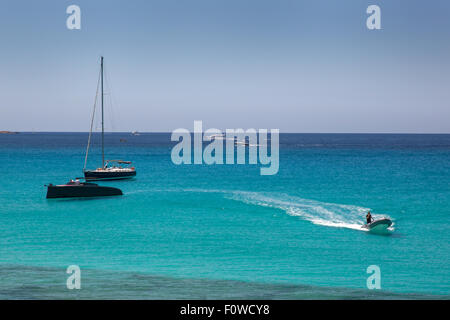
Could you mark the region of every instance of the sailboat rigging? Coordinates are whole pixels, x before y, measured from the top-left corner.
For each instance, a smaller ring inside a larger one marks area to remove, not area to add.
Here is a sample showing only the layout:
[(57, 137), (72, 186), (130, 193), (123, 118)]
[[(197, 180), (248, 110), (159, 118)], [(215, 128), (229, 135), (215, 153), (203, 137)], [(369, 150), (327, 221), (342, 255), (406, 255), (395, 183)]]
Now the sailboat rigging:
[(87, 163), (93, 128), (94, 119), (98, 94), (99, 83), (97, 83), (97, 88), (93, 111), (91, 121), (90, 130), (86, 152), (85, 162), (83, 170), (84, 174), (86, 180), (114, 180), (132, 178), (137, 175), (134, 167), (131, 167), (131, 161), (117, 160), (105, 160), (104, 135), (104, 99), (103, 80), (104, 74), (103, 61), (104, 59), (102, 55), (101, 60), (101, 67), (99, 80), (101, 88), (101, 123), (102, 131), (101, 135), (102, 155), (102, 166), (94, 170), (86, 170)]

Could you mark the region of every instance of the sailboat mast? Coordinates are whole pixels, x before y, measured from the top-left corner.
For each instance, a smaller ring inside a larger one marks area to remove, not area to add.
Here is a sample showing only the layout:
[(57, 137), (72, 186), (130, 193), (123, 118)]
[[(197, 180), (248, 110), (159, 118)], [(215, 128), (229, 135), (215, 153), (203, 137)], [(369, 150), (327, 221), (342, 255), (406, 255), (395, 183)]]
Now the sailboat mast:
[(103, 169), (105, 164), (104, 155), (104, 102), (103, 83), (103, 55), (101, 58), (101, 101), (102, 119), (102, 167)]

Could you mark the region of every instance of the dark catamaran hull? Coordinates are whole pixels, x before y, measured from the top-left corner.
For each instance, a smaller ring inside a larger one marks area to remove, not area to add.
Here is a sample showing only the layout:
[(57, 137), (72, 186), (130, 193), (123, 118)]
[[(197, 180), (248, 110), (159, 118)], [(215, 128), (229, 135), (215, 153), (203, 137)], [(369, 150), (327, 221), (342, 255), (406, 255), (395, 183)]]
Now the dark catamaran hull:
[(95, 180), (115, 180), (128, 179), (132, 178), (136, 176), (136, 171), (124, 172), (114, 172), (88, 171), (84, 171), (84, 175), (85, 179), (90, 181)]
[(71, 185), (65, 185), (59, 186), (49, 185), (47, 192), (47, 199), (62, 198), (94, 197), (114, 196), (123, 195), (121, 190), (117, 188), (110, 187), (100, 186), (93, 184), (86, 184), (84, 185), (75, 186)]

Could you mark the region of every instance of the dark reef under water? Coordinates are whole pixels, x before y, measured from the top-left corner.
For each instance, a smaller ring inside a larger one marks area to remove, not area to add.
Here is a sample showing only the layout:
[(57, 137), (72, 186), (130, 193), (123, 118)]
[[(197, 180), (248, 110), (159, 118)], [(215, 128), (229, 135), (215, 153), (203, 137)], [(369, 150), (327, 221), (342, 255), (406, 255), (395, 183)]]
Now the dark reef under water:
[(0, 267), (0, 299), (22, 300), (37, 299), (150, 299), (232, 299), (236, 300), (247, 299), (277, 300), (340, 299), (375, 299), (379, 300), (404, 299), (448, 299), (448, 297), (439, 295), (405, 294), (373, 290), (325, 287), (302, 285), (270, 284), (229, 280), (185, 279), (151, 275), (141, 273), (93, 270), (89, 269), (81, 271), (81, 289), (67, 289), (66, 281), (69, 276), (64, 268), (35, 267), (29, 266), (8, 265)]

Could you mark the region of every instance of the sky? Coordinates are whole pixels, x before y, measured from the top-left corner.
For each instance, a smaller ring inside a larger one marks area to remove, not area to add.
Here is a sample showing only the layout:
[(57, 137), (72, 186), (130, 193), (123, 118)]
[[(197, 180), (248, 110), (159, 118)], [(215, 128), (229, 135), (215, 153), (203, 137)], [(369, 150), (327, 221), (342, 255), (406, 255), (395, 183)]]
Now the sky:
[[(205, 128), (257, 128), (278, 129), (282, 132), (335, 133), (450, 133), (450, 1), (380, 0), (307, 0), (132, 0), (128, 1), (74, 0), (46, 0), (40, 1), (0, 0), (0, 130), (23, 131), (88, 131), (98, 80), (100, 56), (104, 56), (108, 87), (105, 91), (106, 129), (112, 131), (170, 132), (178, 128), (193, 130), (193, 120), (202, 120)], [(370, 30), (366, 27), (367, 7), (374, 4), (381, 8), (381, 30)], [(81, 8), (81, 30), (68, 30), (66, 8), (73, 3)], [(98, 117), (94, 128), (99, 129)]]

